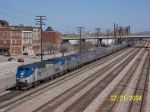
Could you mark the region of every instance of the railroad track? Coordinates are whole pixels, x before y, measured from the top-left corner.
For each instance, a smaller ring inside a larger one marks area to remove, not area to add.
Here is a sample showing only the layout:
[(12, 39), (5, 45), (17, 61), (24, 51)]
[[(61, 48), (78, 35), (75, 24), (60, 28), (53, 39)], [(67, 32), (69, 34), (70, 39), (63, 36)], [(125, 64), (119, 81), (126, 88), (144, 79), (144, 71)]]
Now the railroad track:
[[(116, 52), (118, 53), (113, 54), (101, 59), (101, 60), (95, 62), (91, 64), (87, 65), (80, 69), (72, 72), (68, 74), (67, 74), (56, 81), (55, 81), (52, 83), (50, 81), (50, 85), (51, 84), (58, 82), (64, 79), (66, 79), (66, 77), (73, 76), (77, 76), (75, 74), (84, 72), (85, 71), (89, 69), (91, 69), (95, 67), (108, 61), (114, 57), (115, 57), (120, 54), (124, 52), (129, 50), (127, 47), (126, 49)], [(0, 103), (1, 103), (10, 99), (10, 98), (14, 98), (14, 97), (22, 94), (31, 90), (23, 91), (19, 91), (14, 89), (16, 88), (11, 88), (10, 91), (11, 91), (9, 94), (9, 92), (6, 94), (0, 96)], [(130, 51), (126, 53), (132, 52), (133, 51)], [(48, 85), (47, 85), (45, 86), (50, 86)], [(33, 88), (32, 88), (30, 89), (35, 89)], [(44, 89), (42, 88), (41, 88), (39, 89)], [(41, 86), (40, 84), (39, 86)], [(35, 90), (34, 92), (36, 92)]]
[[(0, 108), (2, 108), (5, 103), (5, 105), (10, 103), (7, 102), (7, 101), (20, 95), (21, 95), (20, 97), (13, 101), (14, 102), (21, 98), (23, 98), (34, 93), (35, 92), (39, 91), (46, 87), (61, 81), (65, 79), (66, 80), (67, 80), (66, 77), (67, 79), (70, 75), (72, 79), (72, 77), (74, 77), (87, 70), (90, 69), (94, 68), (94, 67), (104, 63), (108, 61), (113, 57), (115, 57), (119, 54), (125, 52), (126, 50), (130, 52), (133, 52), (128, 49), (124, 49), (124, 50), (118, 52), (114, 54), (102, 59), (99, 61), (92, 64), (87, 65), (87, 66), (80, 69), (71, 73), (67, 74), (66, 76), (62, 77), (59, 79), (55, 81), (51, 82), (49, 83), (51, 84), (46, 84), (44, 87), (42, 84), (42, 87), (37, 89), (38, 90), (34, 89), (30, 91), (32, 92), (26, 91), (20, 91), (14, 90), (11, 92), (7, 94), (1, 96), (0, 99), (1, 105), (0, 103)], [(23, 95), (20, 94), (27, 93), (25, 92), (29, 92), (27, 94)], [(6, 102), (4, 103), (2, 105), (2, 102)]]
[[(15, 106), (28, 100), (32, 98), (33, 97), (38, 96), (34, 94), (33, 96), (32, 93), (33, 95), (33, 90), (29, 95), (29, 93), (24, 96), (21, 97), (17, 99), (10, 103), (6, 102), (8, 103), (2, 103), (2, 105), (0, 105), (1, 108), (7, 107), (7, 106), (10, 107), (6, 109), (6, 108), (4, 109), (8, 110), (11, 109)], [(77, 75), (81, 74), (83, 72), (88, 71), (86, 70), (91, 69), (106, 62), (112, 58), (113, 57), (117, 56), (119, 53), (120, 52), (121, 54), (120, 50), (118, 53), (114, 54), (113, 55), (106, 58), (104, 58), (99, 62), (97, 62), (93, 64), (86, 66), (89, 67), (85, 69), (85, 67), (83, 67), (83, 68), (74, 72), (72, 72), (70, 76), (71, 76), (71, 79), (74, 74), (74, 78), (76, 73)], [(103, 67), (103, 72), (106, 72), (107, 70), (108, 69), (115, 65), (117, 62), (115, 62), (117, 60), (119, 60), (118, 62), (122, 60), (122, 58), (124, 58), (128, 55), (123, 55), (121, 58), (121, 55), (119, 59), (116, 58), (116, 60), (114, 60), (114, 62), (112, 62), (109, 66), (108, 64), (107, 69), (104, 69)], [(95, 80), (96, 76), (94, 79), (94, 76), (91, 80), (91, 78), (88, 79), (87, 84), (83, 83), (85, 84), (82, 84), (82, 87), (88, 84), (90, 81)], [(134, 53), (133, 50), (132, 50), (130, 51), (129, 51), (125, 54), (130, 53), (131, 53), (131, 51), (133, 52), (134, 56), (133, 54), (132, 56), (133, 58), (136, 53), (137, 55), (137, 52), (140, 50), (135, 50)], [(62, 78), (63, 81), (65, 79), (68, 78), (67, 74), (66, 77)], [(18, 104), (16, 104), (10, 105), (15, 102), (16, 102), (17, 100)], [(35, 91), (34, 92), (36, 92), (42, 90), (43, 88), (40, 89)], [(18, 100), (19, 100), (22, 99), (22, 101), (18, 102)], [(60, 80), (62, 79), (58, 80), (58, 82), (62, 81)], [(48, 84), (44, 87), (44, 88), (48, 86)], [(40, 94), (44, 92), (43, 90), (41, 93), (40, 91)], [(27, 98), (26, 98), (27, 96), (31, 96)], [(120, 68), (119, 70), (123, 69), (119, 67)], [(57, 81), (54, 81), (55, 84)], [(132, 58), (130, 59), (131, 61), (132, 59)], [(81, 70), (83, 71), (81, 72), (80, 70)], [(108, 83), (110, 81), (109, 79)], [(51, 89), (50, 87), (49, 89)], [(127, 62), (126, 63), (127, 65)], [(52, 83), (51, 84), (52, 86)]]
[(149, 54), (150, 56), (149, 52), (148, 54), (143, 67), (143, 71), (142, 72), (136, 88), (134, 92), (134, 95), (141, 96), (141, 101), (134, 102), (132, 101), (130, 105), (129, 111), (132, 112), (142, 112), (146, 111), (144, 110), (145, 108), (146, 98), (148, 85), (149, 73), (148, 69), (150, 68), (150, 58)]
[[(80, 90), (84, 88), (83, 87), (87, 86), (88, 84), (94, 80), (96, 80), (99, 76), (99, 74), (103, 74), (102, 71), (98, 71), (96, 74), (92, 74), (92, 77), (89, 77), (85, 82), (85, 80), (78, 85), (75, 86), (70, 89), (56, 98), (52, 100), (45, 105), (41, 107), (40, 107), (36, 110), (34, 111), (36, 112), (40, 110), (41, 111), (47, 112), (48, 110), (53, 111), (59, 107), (61, 105), (67, 100), (73, 96), (76, 96), (74, 95), (78, 93), (76, 92), (82, 91)], [(86, 102), (91, 102), (86, 100), (81, 100), (82, 98), (80, 98), (80, 99), (73, 103), (70, 107), (65, 110), (62, 110), (62, 108), (57, 110), (58, 112), (61, 111), (67, 111), (65, 112), (72, 111), (79, 112), (84, 110), (83, 107), (84, 109), (87, 105), (85, 107), (85, 104), (88, 104)], [(89, 94), (88, 92), (83, 96), (82, 97), (87, 97), (87, 93), (89, 97), (87, 99), (89, 100), (90, 99), (92, 100), (94, 98), (92, 97), (97, 95), (91, 95), (95, 93), (93, 93), (93, 90), (89, 90)], [(101, 83), (103, 82), (100, 82), (96, 85), (97, 87), (95, 89), (95, 91), (98, 86), (98, 89), (101, 86), (101, 88), (104, 88), (104, 83), (107, 85), (106, 82), (104, 82), (103, 85)], [(111, 81), (106, 79), (110, 78), (109, 77), (109, 75), (107, 75), (103, 80), (103, 81), (107, 81), (105, 80), (109, 81), (107, 82), (108, 83)], [(119, 70), (118, 68), (118, 72), (115, 71), (114, 77), (119, 71), (120, 69), (121, 71), (121, 67)], [(103, 72), (107, 72), (105, 71), (109, 68), (104, 69), (106, 70), (103, 69)], [(111, 64), (113, 65), (108, 65), (110, 66), (114, 66), (116, 63)], [(127, 63), (123, 65), (126, 66), (126, 64), (130, 61), (126, 62)], [(134, 57), (134, 55), (131, 56)], [(120, 60), (117, 61), (120, 62)], [(125, 63), (125, 62), (126, 61), (122, 62)], [(138, 51), (135, 53), (136, 54)], [(130, 60), (132, 59), (131, 57)], [(97, 73), (100, 72), (102, 73)], [(101, 85), (99, 86), (97, 85)], [(83, 102), (81, 101), (85, 101)], [(112, 72), (111, 73), (112, 75)], [(91, 94), (90, 93), (91, 91)], [(87, 98), (84, 98), (85, 99)], [(73, 110), (74, 109), (76, 110)]]
[[(53, 110), (63, 103), (63, 101), (67, 100), (71, 97), (75, 95), (75, 94), (81, 90), (86, 86), (95, 80), (101, 75), (99, 74), (102, 74), (108, 71), (108, 69), (109, 69), (113, 66), (114, 66), (124, 58), (126, 57), (126, 56), (119, 58), (119, 59), (105, 67), (93, 74), (89, 77), (80, 83), (71, 88), (56, 98), (46, 104), (49, 104), (53, 102), (55, 102), (56, 104), (53, 103), (54, 107), (52, 105), (50, 109), (50, 106), (48, 109), (53, 111)], [(41, 110), (39, 109), (43, 107), (39, 107), (36, 111), (35, 109), (35, 112), (39, 110)], [(136, 52), (138, 52), (137, 50)]]
[[(145, 109), (145, 101), (144, 101), (146, 97), (147, 96), (145, 96), (147, 92), (146, 91), (146, 86), (148, 82), (148, 80), (144, 80), (148, 77), (149, 74), (147, 73), (148, 69), (148, 66), (149, 58), (148, 56), (147, 59), (145, 55), (145, 63), (144, 60), (142, 64), (141, 63), (141, 68), (139, 67), (140, 68), (136, 70), (140, 72), (134, 74), (136, 74), (136, 81), (135, 79), (134, 84), (133, 84), (128, 87), (133, 87), (131, 88), (126, 88), (126, 91), (128, 91), (128, 93), (126, 92), (121, 93), (124, 95), (131, 96), (137, 96), (141, 98), (136, 98), (135, 100), (127, 101), (126, 104), (122, 103), (123, 104), (119, 103), (117, 104), (115, 110), (116, 112), (120, 111), (124, 110), (122, 111), (137, 112), (143, 112), (143, 109)], [(143, 72), (142, 70), (143, 68)]]
[[(134, 73), (136, 70), (138, 66), (141, 61), (141, 59), (143, 54), (143, 52), (140, 56), (130, 69), (127, 73), (115, 88), (114, 91), (113, 90), (106, 99), (101, 105), (97, 111), (98, 112), (112, 112), (112, 111), (114, 107), (117, 103), (117, 100), (119, 101), (119, 99), (119, 98), (117, 99), (117, 96), (121, 96), (121, 94), (125, 88), (128, 83), (129, 83), (131, 78), (132, 78)], [(122, 100), (124, 99), (120, 99), (121, 100)]]
[[(93, 88), (86, 92), (86, 94), (85, 94), (80, 98), (76, 101), (70, 106), (64, 110), (65, 112), (72, 111), (72, 110), (75, 111), (81, 112), (88, 106), (91, 101), (92, 103), (92, 100), (96, 98), (97, 95), (101, 93), (104, 89), (105, 88), (106, 88), (109, 83), (113, 80), (122, 69), (123, 68), (125, 68), (123, 67), (127, 65), (121, 66), (120, 64), (117, 69), (113, 71), (112, 71), (108, 74), (107, 75), (104, 79), (97, 83)], [(126, 61), (127, 63), (127, 60)], [(125, 64), (125, 61), (124, 62)]]
[[(120, 101), (127, 100), (131, 100), (131, 98), (129, 99), (129, 97), (127, 96), (122, 95), (123, 92), (126, 87), (128, 87), (127, 85), (131, 80), (133, 76), (133, 75), (136, 71), (136, 70), (140, 68), (137, 68), (141, 62), (142, 61), (143, 53), (142, 53), (137, 60), (133, 65), (128, 72), (124, 77), (119, 83), (117, 87), (116, 85), (116, 87), (111, 93), (111, 95), (110, 93), (104, 102), (103, 102), (97, 111), (98, 112), (116, 112), (114, 108), (117, 104), (119, 100)], [(149, 59), (148, 55), (147, 57), (144, 63), (145, 63), (147, 64), (144, 64), (143, 71), (141, 74), (146, 74), (147, 72), (149, 60)], [(140, 83), (137, 85), (142, 85), (141, 84), (146, 79), (144, 78), (148, 78), (144, 76), (146, 75), (141, 75), (143, 76), (139, 78), (140, 82), (139, 80)], [(134, 104), (133, 104), (134, 106), (129, 106), (131, 107), (130, 108), (127, 112), (134, 112), (132, 109), (132, 111), (130, 110), (131, 108), (134, 109), (136, 108), (134, 107), (135, 105), (135, 102), (136, 104), (138, 103), (136, 102), (134, 100), (132, 103), (134, 103)], [(140, 91), (141, 89), (144, 91), (142, 92), (146, 91), (141, 88), (143, 88), (147, 87), (145, 85), (142, 86), (145, 86), (145, 87), (142, 87), (140, 86)], [(132, 95), (136, 96), (140, 96), (140, 94), (135, 93)], [(137, 91), (139, 90), (139, 88), (134, 89)], [(139, 109), (142, 106), (138, 106)], [(146, 53), (146, 51), (142, 51), (145, 53)], [(140, 111), (135, 111), (135, 112), (139, 112)], [(144, 96), (142, 95), (141, 95), (142, 97)], [(138, 102), (139, 103), (140, 103), (142, 102)]]
[[(141, 55), (137, 60), (130, 69), (124, 78), (120, 82), (118, 86), (109, 94), (108, 95), (104, 100), (100, 102), (104, 102), (99, 104), (100, 105), (98, 109), (95, 110), (95, 111), (97, 110), (97, 112), (149, 112), (147, 111), (143, 111), (145, 108), (146, 98), (147, 93), (148, 81), (146, 74), (148, 75), (149, 67), (148, 63), (149, 63), (148, 59), (150, 59), (149, 54), (147, 57), (147, 53), (145, 53), (142, 58), (143, 58), (143, 61), (141, 63)], [(85, 112), (88, 112), (88, 110), (87, 108)], [(131, 78), (135, 80), (133, 80), (131, 82)], [(146, 77), (147, 80), (145, 81), (144, 81)], [(130, 81), (132, 84), (129, 85)], [(133, 76), (134, 73), (134, 78), (132, 78)], [(91, 109), (90, 107), (89, 111)], [(136, 67), (139, 66), (138, 68)], [(128, 87), (128, 92), (127, 90)], [(136, 91), (138, 92), (133, 92)], [(94, 102), (93, 105), (95, 104)], [(139, 81), (139, 85), (138, 83)], [(142, 94), (143, 92), (143, 96)], [(140, 98), (141, 95), (141, 99)], [(142, 101), (140, 100), (142, 99)], [(141, 75), (143, 76), (140, 76)], [(131, 104), (133, 105), (130, 105)]]

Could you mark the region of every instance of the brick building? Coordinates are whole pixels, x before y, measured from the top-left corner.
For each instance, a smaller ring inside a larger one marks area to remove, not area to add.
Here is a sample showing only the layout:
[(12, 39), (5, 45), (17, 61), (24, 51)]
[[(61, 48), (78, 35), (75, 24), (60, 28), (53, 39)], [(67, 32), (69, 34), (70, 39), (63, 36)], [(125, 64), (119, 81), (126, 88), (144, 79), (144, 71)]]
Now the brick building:
[(0, 28), (0, 54), (7, 54), (5, 53), (9, 54), (9, 53), (13, 55), (21, 54), (22, 52), (21, 45), (22, 47), (21, 32), (22, 31), (12, 29), (8, 27), (4, 28), (6, 27), (2, 28)]
[[(3, 20), (4, 21), (0, 21), (1, 25), (0, 30), (0, 54), (6, 54), (17, 55), (22, 54), (27, 52), (28, 54), (32, 54), (40, 52), (41, 48), (40, 46), (41, 40), (41, 35), (40, 28), (38, 27), (27, 26), (21, 25), (18, 26), (18, 25), (9, 26), (9, 24), (8, 22)], [(52, 47), (56, 49), (59, 49), (61, 45), (61, 34), (59, 32), (51, 31), (46, 31), (42, 33), (43, 37), (42, 39), (43, 43), (43, 48), (46, 50), (48, 50), (44, 48), (48, 48)]]
[(1, 27), (0, 30), (0, 54), (5, 54), (7, 53), (13, 55), (22, 54), (26, 52), (30, 54), (33, 54), (40, 51), (40, 29), (38, 27), (26, 26), (21, 25), (19, 26), (13, 26)]
[(33, 54), (40, 51), (40, 39), (41, 41), (40, 36), (41, 36), (40, 33), (40, 29), (39, 27), (35, 27), (29, 26), (19, 25), (21, 26), (12, 26), (16, 28), (14, 29), (21, 30), (22, 34), (22, 53), (25, 53), (26, 52), (30, 54)]
[(43, 45), (43, 49), (45, 49), (45, 45), (48, 46), (48, 45), (51, 46), (50, 44), (53, 44), (54, 45), (56, 49), (60, 49), (61, 45), (61, 40), (62, 42), (61, 38), (61, 34), (59, 32), (51, 31), (45, 31), (45, 33), (44, 31), (42, 35), (43, 39), (42, 37)]

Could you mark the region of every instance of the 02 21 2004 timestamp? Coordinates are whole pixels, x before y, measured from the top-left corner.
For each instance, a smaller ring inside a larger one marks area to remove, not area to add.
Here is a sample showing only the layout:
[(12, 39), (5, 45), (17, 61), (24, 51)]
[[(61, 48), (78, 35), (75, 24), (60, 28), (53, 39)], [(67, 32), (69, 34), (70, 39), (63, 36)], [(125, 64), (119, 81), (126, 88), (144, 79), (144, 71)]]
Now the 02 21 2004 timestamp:
[(131, 95), (127, 96), (123, 95), (111, 95), (110, 98), (111, 101), (142, 101), (142, 96), (136, 95)]

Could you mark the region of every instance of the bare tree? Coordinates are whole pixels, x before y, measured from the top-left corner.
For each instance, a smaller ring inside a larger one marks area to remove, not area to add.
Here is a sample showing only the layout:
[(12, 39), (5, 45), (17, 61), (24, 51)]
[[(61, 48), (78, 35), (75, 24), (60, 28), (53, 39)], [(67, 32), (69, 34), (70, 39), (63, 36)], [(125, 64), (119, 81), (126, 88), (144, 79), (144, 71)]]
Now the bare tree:
[(77, 46), (75, 46), (79, 53), (81, 51), (82, 52), (91, 50), (94, 46), (92, 43), (92, 42), (89, 41), (85, 42), (81, 42), (81, 46), (79, 40), (76, 45)]
[(64, 44), (62, 44), (61, 47), (60, 51), (62, 54), (63, 57), (64, 55), (68, 50), (68, 46)]
[(51, 55), (52, 51), (54, 52), (56, 50), (56, 46), (55, 43), (50, 42), (46, 42), (44, 43), (43, 44), (43, 50), (49, 52), (50, 52)]

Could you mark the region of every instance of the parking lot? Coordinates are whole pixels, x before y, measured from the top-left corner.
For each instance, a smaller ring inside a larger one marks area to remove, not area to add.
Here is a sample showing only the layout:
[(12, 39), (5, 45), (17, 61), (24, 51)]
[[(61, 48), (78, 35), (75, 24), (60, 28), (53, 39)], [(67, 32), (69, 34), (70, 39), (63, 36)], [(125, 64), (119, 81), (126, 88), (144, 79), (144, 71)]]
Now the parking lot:
[(0, 56), (0, 62), (7, 61), (8, 58), (4, 56)]

